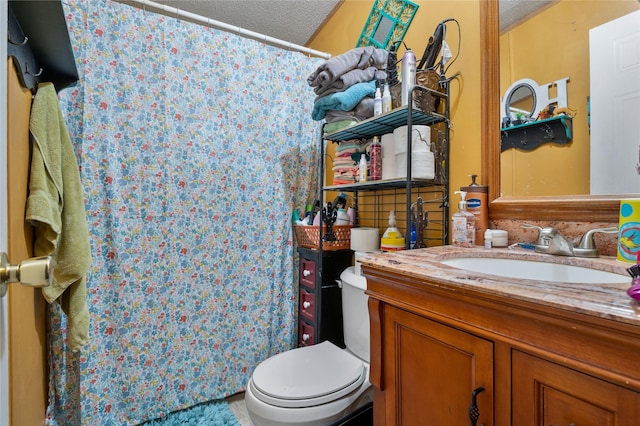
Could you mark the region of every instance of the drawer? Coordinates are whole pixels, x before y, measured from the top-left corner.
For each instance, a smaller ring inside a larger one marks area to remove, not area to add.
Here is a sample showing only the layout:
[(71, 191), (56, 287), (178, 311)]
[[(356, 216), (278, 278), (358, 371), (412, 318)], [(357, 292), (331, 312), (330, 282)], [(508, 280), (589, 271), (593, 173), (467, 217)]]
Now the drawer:
[(315, 344), (315, 329), (313, 325), (309, 324), (304, 321), (300, 320), (299, 323), (299, 346), (307, 346)]
[(299, 296), (300, 301), (299, 310), (299, 314), (303, 316), (311, 321), (315, 321), (315, 294), (301, 288)]
[(315, 288), (316, 274), (316, 265), (315, 261), (300, 257), (300, 283), (310, 288)]

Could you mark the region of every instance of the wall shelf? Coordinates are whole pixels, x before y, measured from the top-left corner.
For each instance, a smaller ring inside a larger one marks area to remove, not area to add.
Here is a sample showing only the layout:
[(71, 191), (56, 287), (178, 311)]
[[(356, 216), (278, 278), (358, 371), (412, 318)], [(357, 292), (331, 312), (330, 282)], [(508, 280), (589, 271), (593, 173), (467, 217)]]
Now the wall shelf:
[[(374, 136), (379, 136), (388, 133), (392, 133), (396, 128), (407, 124), (409, 117), (408, 106), (401, 106), (381, 115), (373, 117), (341, 130), (324, 135), (324, 139), (334, 141), (334, 142), (352, 139), (370, 138)], [(436, 113), (426, 114), (416, 109), (411, 109), (411, 121), (413, 125), (431, 125), (445, 120), (447, 118)], [(432, 93), (436, 93), (441, 96), (439, 92), (431, 91)], [(424, 90), (430, 90), (425, 88)]]
[(568, 144), (572, 139), (572, 118), (568, 116), (563, 115), (559, 116), (527, 123), (504, 128), (501, 129), (501, 152), (513, 148), (530, 151), (545, 143)]

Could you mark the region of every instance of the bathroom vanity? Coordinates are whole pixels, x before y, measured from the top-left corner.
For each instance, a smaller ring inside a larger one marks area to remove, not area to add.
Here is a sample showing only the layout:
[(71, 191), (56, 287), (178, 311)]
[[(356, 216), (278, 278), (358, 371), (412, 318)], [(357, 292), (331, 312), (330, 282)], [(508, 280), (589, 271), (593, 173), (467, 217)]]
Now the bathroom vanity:
[[(624, 277), (626, 265), (611, 258), (585, 259), (538, 254), (522, 249), (465, 249), (446, 246), (377, 255), (362, 259), (363, 272), (367, 278), (371, 327), (371, 361), (370, 380), (375, 387), (374, 416), (376, 425), (450, 424), (507, 425), (636, 425), (640, 416), (640, 305), (625, 294), (631, 280)], [(621, 274), (622, 282), (609, 284), (553, 281), (504, 277), (470, 271), (446, 265), (442, 261), (458, 257), (488, 257), (542, 261)]]

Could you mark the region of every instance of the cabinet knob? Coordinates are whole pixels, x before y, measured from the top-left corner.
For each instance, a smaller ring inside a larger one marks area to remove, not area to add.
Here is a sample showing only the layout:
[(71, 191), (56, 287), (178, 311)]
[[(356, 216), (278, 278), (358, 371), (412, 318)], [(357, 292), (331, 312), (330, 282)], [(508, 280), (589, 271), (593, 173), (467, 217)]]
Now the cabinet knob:
[(307, 277), (311, 275), (311, 272), (308, 270), (303, 270), (303, 276)]
[(303, 304), (303, 308), (308, 309), (311, 305), (311, 303), (307, 301), (304, 301)]
[(310, 336), (309, 334), (303, 333), (302, 338), (302, 340), (306, 342), (308, 339), (309, 341)]

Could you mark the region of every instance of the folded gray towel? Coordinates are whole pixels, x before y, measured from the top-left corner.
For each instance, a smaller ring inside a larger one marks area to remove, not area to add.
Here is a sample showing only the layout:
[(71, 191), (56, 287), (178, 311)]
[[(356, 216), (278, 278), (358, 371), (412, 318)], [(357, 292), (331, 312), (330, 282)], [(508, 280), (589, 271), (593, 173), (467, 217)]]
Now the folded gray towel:
[(371, 67), (386, 71), (388, 51), (370, 46), (366, 46), (349, 50), (345, 53), (329, 59), (321, 64), (307, 79), (308, 84), (312, 87), (316, 87), (325, 88), (329, 86), (337, 79), (349, 71), (356, 69), (364, 70)]
[(320, 97), (333, 93), (345, 90), (355, 84), (363, 82), (376, 81), (385, 81), (387, 76), (386, 72), (375, 67), (369, 67), (365, 69), (355, 69), (347, 72), (339, 77), (329, 84), (318, 86), (314, 88), (314, 93)]

